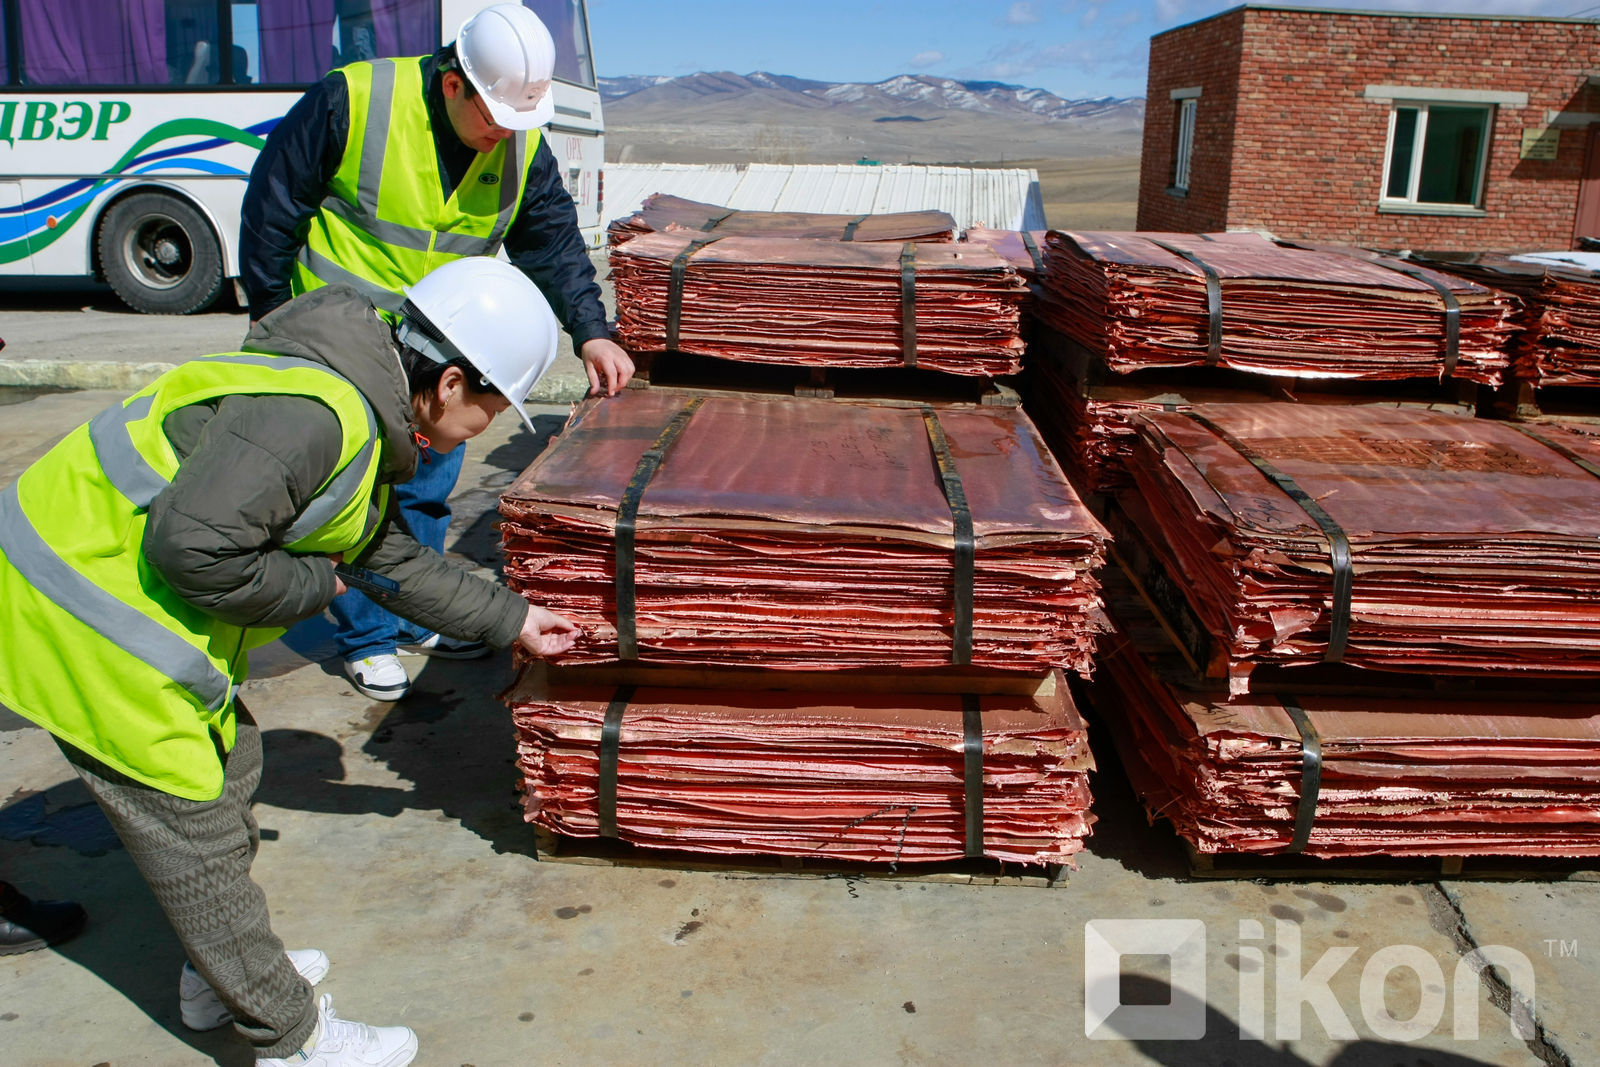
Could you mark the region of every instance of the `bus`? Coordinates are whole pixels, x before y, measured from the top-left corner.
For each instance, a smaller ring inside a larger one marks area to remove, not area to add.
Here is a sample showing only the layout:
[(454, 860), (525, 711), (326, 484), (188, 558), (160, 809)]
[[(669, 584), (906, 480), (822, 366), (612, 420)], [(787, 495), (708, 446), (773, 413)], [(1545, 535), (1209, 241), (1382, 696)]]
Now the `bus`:
[[(249, 172), (266, 136), (308, 86), (333, 68), (359, 59), (426, 54), (454, 38), (462, 22), (494, 0), (0, 0), (0, 284), (15, 278), (105, 281), (129, 307), (148, 313), (185, 314), (209, 307), (231, 280), (243, 307), (237, 276), (241, 204)], [(584, 0), (522, 0), (548, 27), (556, 44), (555, 119), (542, 131), (559, 163), (588, 242), (600, 246), (603, 123)]]

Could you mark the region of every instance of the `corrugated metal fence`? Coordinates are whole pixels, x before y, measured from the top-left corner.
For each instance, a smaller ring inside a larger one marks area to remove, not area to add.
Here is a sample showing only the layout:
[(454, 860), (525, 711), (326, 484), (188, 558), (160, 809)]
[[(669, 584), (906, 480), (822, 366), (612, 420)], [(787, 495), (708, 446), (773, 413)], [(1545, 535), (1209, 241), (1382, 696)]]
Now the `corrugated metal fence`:
[(1046, 228), (1037, 172), (1031, 169), (998, 169), (902, 164), (867, 165), (713, 164), (667, 164), (607, 163), (604, 169), (603, 224), (633, 213), (651, 193), (664, 193), (739, 209), (862, 214), (934, 209), (950, 212), (960, 230), (979, 225), (1010, 230)]

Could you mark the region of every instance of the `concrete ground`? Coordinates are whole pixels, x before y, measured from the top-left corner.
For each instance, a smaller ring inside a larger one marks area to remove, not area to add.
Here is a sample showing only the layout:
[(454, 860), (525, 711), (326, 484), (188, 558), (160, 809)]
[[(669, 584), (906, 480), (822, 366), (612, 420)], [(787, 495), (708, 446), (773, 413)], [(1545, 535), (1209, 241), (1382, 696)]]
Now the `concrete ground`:
[[(1591, 1013), (1600, 987), (1600, 885), (1593, 882), (1193, 880), (1169, 828), (1146, 824), (1109, 749), (1099, 744), (1094, 788), (1099, 822), (1078, 870), (1059, 886), (981, 885), (647, 865), (589, 866), (538, 857), (515, 795), (512, 724), (497, 695), (512, 678), (506, 654), (468, 664), (410, 660), (418, 684), (406, 701), (383, 705), (358, 696), (337, 672), (325, 621), (315, 620), (257, 654), (245, 697), (266, 734), (267, 771), (256, 809), (265, 837), (255, 869), (286, 942), (325, 949), (334, 965), (323, 985), (343, 1017), (416, 1029), (422, 1065), (911, 1063), (1351, 1065), (1600, 1064), (1600, 1031)], [(0, 1060), (9, 1065), (242, 1065), (250, 1058), (227, 1030), (193, 1035), (178, 1020), (180, 949), (133, 866), (47, 734), (0, 710), (0, 876), (36, 896), (80, 899), (91, 914), (86, 931), (58, 949), (0, 958)], [(122, 315), (106, 297), (38, 309), (40, 298), (0, 295), (1, 362), (65, 365), (139, 352), (139, 362), (168, 362), (233, 344), (243, 317), (221, 314), (178, 320)], [(449, 549), (492, 570), (497, 560), (494, 502), (563, 422), (565, 405), (536, 407), (537, 437), (507, 416), (473, 444), (458, 489)], [(0, 486), (68, 430), (122, 396), (112, 390), (35, 394), (0, 388)], [(1502, 978), (1479, 982), (1468, 954), (1478, 947), (1506, 968)]]

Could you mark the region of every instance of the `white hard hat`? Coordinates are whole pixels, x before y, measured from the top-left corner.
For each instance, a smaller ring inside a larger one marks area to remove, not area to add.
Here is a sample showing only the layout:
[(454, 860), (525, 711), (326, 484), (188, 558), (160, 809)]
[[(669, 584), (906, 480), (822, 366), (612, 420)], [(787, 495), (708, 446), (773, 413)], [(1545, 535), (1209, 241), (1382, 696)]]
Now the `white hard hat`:
[(504, 260), (479, 255), (453, 260), (438, 267), (406, 289), (397, 330), (398, 341), (440, 364), (463, 358), (512, 404), (532, 432), (536, 432), (522, 401), (555, 360), (558, 349), (558, 323), (543, 294), (521, 270)]
[(464, 75), (476, 88), (496, 124), (510, 130), (527, 130), (546, 125), (555, 115), (551, 87), (556, 52), (550, 34), (538, 16), (520, 4), (502, 3), (483, 9), (463, 23), (456, 37), (457, 57)]

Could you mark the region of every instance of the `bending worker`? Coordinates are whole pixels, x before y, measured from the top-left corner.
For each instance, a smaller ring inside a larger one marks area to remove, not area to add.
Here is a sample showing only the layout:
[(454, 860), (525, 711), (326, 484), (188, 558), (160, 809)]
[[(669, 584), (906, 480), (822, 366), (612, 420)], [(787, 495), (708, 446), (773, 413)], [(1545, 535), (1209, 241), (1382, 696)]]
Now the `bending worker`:
[[(333, 72), (309, 90), (272, 132), (253, 169), (242, 208), (241, 273), (254, 321), (295, 295), (335, 281), (352, 285), (389, 314), (399, 308), (401, 291), (435, 265), (460, 255), (495, 255), (500, 249), (541, 288), (584, 362), (592, 393), (616, 394), (633, 375), (633, 360), (609, 338), (595, 273), (554, 157), (539, 130), (554, 115), (550, 89), (556, 49), (536, 14), (517, 4), (498, 4), (465, 21), (455, 42), (430, 56), (357, 62)], [(489, 649), (407, 626), (357, 591), (334, 600), (335, 640), (347, 676), (364, 696), (398, 701), (412, 684), (397, 655), (400, 651), (473, 659)], [(432, 443), (415, 478), (398, 492), (401, 510), (419, 541), (442, 551), (451, 513), (447, 501), (460, 472), (465, 451)]]
[(189, 955), (179, 987), (182, 1018), (193, 1029), (233, 1023), (265, 1063), (398, 1067), (414, 1057), (417, 1037), (404, 1027), (374, 1028), (337, 1019), (326, 996), (314, 1004), (310, 985), (328, 971), (327, 957), (314, 949), (287, 953), (270, 925), (264, 894), (248, 875), (260, 837), (249, 806), (262, 772), (261, 734), (236, 692), (248, 673), (248, 651), (320, 611), (345, 588), (335, 564), (345, 561), (396, 585), (387, 602), (401, 616), (455, 637), (551, 656), (572, 647), (575, 625), (419, 545), (397, 518), (390, 487), (413, 476), (424, 438), (448, 449), (484, 431), (498, 412), (515, 407), (555, 358), (558, 327), (535, 285), (508, 263), (474, 257), (447, 263), (410, 288), (394, 326), (354, 289), (333, 285), (288, 303), (251, 328), (244, 351), (192, 360), (75, 430), (0, 493), (0, 700), (52, 733), (136, 862)]

